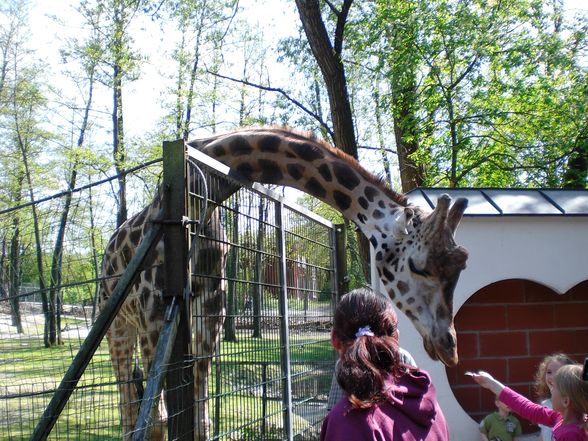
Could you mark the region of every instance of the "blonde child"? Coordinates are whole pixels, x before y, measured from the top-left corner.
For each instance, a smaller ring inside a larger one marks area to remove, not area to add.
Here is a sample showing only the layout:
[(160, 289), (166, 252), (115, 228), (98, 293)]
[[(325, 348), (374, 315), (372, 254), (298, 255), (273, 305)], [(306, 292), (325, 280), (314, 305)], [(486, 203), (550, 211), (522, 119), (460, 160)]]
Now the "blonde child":
[(473, 373), (472, 377), (477, 383), (491, 391), (496, 395), (516, 413), (522, 417), (534, 423), (543, 424), (553, 429), (552, 440), (557, 441), (588, 441), (588, 430), (585, 417), (588, 413), (588, 381), (583, 380), (583, 369), (581, 364), (563, 365), (556, 373), (550, 390), (553, 409), (534, 403), (496, 380), (489, 374), (485, 372)]
[[(552, 409), (550, 389), (553, 383), (553, 378), (558, 369), (564, 365), (575, 364), (576, 362), (567, 355), (562, 353), (556, 353), (545, 356), (539, 366), (536, 373), (535, 378), (534, 390), (541, 404)], [(540, 441), (552, 441), (552, 431), (550, 427), (540, 424)]]

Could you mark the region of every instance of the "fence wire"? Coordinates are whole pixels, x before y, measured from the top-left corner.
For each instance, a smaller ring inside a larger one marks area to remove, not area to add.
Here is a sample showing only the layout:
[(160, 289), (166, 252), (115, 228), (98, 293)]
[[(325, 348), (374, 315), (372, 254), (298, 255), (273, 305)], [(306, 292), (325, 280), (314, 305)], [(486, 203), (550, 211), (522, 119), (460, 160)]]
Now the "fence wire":
[[(204, 418), (209, 440), (281, 440), (293, 435), (300, 439), (318, 439), (320, 424), (326, 413), (326, 401), (331, 381), (335, 356), (329, 343), (334, 299), (334, 255), (333, 226), (283, 202), (265, 190), (243, 188), (221, 203), (210, 199), (211, 207), (218, 207), (227, 254), (226, 258), (222, 317), (210, 316), (197, 307), (192, 308), (193, 331), (192, 351), (182, 363), (173, 362), (167, 369), (184, 369), (204, 362), (210, 369), (205, 393), (174, 409), (178, 412), (193, 411)], [(59, 259), (54, 259), (67, 194), (0, 212), (0, 238), (2, 242), (0, 276), (0, 440), (28, 439), (87, 334), (96, 313), (96, 297), (103, 251), (115, 227), (116, 200), (110, 181), (73, 192)], [(120, 399), (106, 340), (104, 338), (48, 438), (59, 440), (100, 440), (121, 439), (123, 435), (119, 405)], [(127, 175), (127, 185), (136, 199), (129, 199), (130, 212), (137, 212), (151, 200), (161, 168), (159, 163)], [(218, 344), (205, 349), (199, 342), (198, 331), (215, 325), (218, 333)], [(202, 189), (195, 184), (190, 190), (190, 218), (197, 219), (196, 210), (202, 207)], [(210, 266), (193, 266), (192, 282), (210, 278)], [(221, 188), (234, 184), (220, 175), (209, 178), (209, 185)], [(137, 348), (128, 361), (145, 372), (144, 361)], [(147, 372), (130, 381), (135, 391), (146, 385)], [(161, 421), (151, 422), (164, 432), (166, 408), (160, 406)], [(137, 335), (137, 340), (155, 338), (151, 335)], [(61, 263), (61, 271), (55, 271), (57, 261)]]

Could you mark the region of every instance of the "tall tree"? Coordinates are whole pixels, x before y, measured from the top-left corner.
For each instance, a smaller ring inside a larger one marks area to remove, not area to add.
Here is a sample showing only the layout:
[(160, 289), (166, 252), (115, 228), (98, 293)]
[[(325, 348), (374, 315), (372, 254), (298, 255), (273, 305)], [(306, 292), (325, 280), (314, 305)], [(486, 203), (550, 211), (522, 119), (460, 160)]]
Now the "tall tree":
[[(355, 22), (354, 47), (379, 61), (375, 64), (365, 61), (389, 81), (389, 109), (394, 119), (403, 190), (415, 185), (480, 186), (544, 185), (559, 186), (567, 179), (565, 170), (571, 165), (582, 171), (582, 127), (576, 123), (585, 120), (585, 91), (580, 87), (587, 70), (579, 65), (579, 55), (586, 47), (586, 19), (580, 19), (564, 33), (560, 2), (533, 2), (522, 0), (492, 3), (482, 2), (467, 3), (451, 0), (431, 0), (427, 2), (398, 2), (378, 1), (364, 6), (371, 11)], [(411, 169), (422, 173), (421, 179), (410, 179), (401, 163), (404, 152), (415, 165)], [(581, 171), (575, 185), (586, 185)]]
[[(33, 160), (39, 157), (40, 142), (48, 138), (40, 126), (40, 119), (47, 101), (39, 86), (35, 81), (36, 69), (18, 68), (15, 63), (14, 68), (15, 73), (11, 93), (12, 107), (9, 115), (11, 139), (20, 157), (17, 181), (23, 186), (16, 189), (25, 191), (30, 202), (34, 201), (38, 182), (42, 182), (43, 173)], [(57, 340), (55, 316), (57, 304), (56, 299), (51, 297), (47, 298), (46, 289), (46, 282), (43, 259), (44, 253), (39, 213), (36, 204), (30, 205), (35, 241), (36, 257), (39, 287), (42, 295), (43, 306), (46, 320), (45, 325), (45, 346), (52, 346)], [(18, 234), (20, 219), (15, 218), (15, 234)]]
[[(23, 2), (10, 2), (0, 5), (0, 118), (10, 118), (11, 109), (10, 100), (14, 70), (12, 68), (22, 49), (22, 30), (26, 23), (26, 9)], [(19, 299), (21, 272), (21, 241), (20, 216), (16, 211), (12, 217), (11, 225), (3, 225), (2, 250), (2, 265), (0, 269), (1, 275), (2, 290), (9, 298), (11, 307), (12, 323), (17, 329), (18, 334), (23, 332), (20, 312)], [(22, 200), (23, 176), (21, 167), (14, 167), (15, 159), (8, 151), (12, 149), (12, 142), (4, 145), (1, 164), (2, 186), (7, 190), (3, 192), (2, 205), (18, 205)]]
[(88, 128), (93, 99), (96, 68), (98, 60), (94, 54), (95, 42), (91, 37), (89, 42), (79, 49), (82, 56), (85, 82), (87, 83), (87, 95), (85, 99), (76, 143), (68, 149), (66, 156), (69, 160), (68, 175), (66, 184), (68, 192), (64, 195), (60, 219), (57, 229), (51, 262), (49, 296), (52, 302), (57, 305), (55, 309), (56, 321), (57, 344), (61, 344), (61, 294), (64, 242), (73, 195), (73, 191), (76, 186), (79, 171), (83, 158), (83, 149), (85, 145), (86, 133)]
[[(343, 0), (338, 7), (330, 2), (322, 2), (318, 0), (296, 0), (298, 11), (309, 45), (322, 74), (329, 101), (333, 141), (336, 146), (354, 158), (358, 159), (358, 147), (352, 110), (343, 58), (345, 31), (349, 13), (354, 0)], [(363, 234), (358, 233), (358, 241), (364, 265), (364, 273), (369, 275), (369, 243)], [(322, 13), (321, 3), (325, 5), (327, 15), (332, 21), (333, 34), (331, 42)]]
[(216, 78), (212, 79), (213, 84), (208, 83), (207, 69), (213, 69), (218, 48), (223, 46), (237, 10), (238, 2), (234, 0), (169, 0), (151, 8), (159, 11), (157, 16), (163, 28), (170, 26), (170, 20), (178, 29), (179, 37), (172, 55), (176, 68), (173, 74), (174, 89), (169, 92), (174, 103), (167, 118), (172, 123), (174, 136), (185, 140), (189, 138), (194, 126), (208, 126), (210, 121), (202, 120), (210, 117), (210, 101), (215, 102), (216, 96), (214, 92)]
[(83, 0), (80, 5), (80, 12), (94, 34), (100, 37), (96, 40), (101, 46), (100, 50), (101, 58), (98, 66), (102, 68), (96, 79), (110, 88), (112, 95), (112, 155), (118, 183), (117, 200), (118, 204), (117, 225), (121, 225), (128, 217), (126, 182), (126, 172), (127, 152), (124, 133), (123, 88), (125, 81), (137, 80), (140, 57), (133, 49), (133, 41), (130, 28), (134, 20), (139, 17), (143, 7), (148, 2), (141, 0)]

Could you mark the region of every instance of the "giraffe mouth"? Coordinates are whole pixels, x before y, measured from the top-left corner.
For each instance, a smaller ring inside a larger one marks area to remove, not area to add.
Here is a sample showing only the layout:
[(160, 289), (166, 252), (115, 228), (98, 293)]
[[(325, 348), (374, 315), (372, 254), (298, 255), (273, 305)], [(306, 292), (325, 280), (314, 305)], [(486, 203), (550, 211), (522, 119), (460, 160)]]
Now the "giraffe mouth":
[(455, 367), (458, 363), (457, 343), (454, 330), (450, 330), (445, 336), (437, 340), (429, 339), (423, 339), (424, 347), (427, 353), (432, 360), (438, 360), (449, 367)]

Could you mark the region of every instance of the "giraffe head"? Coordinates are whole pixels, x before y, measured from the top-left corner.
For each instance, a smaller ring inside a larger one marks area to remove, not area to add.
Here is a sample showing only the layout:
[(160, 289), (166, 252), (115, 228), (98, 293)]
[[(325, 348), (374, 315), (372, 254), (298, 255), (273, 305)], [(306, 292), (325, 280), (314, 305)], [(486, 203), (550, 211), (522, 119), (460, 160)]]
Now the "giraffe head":
[(374, 235), (371, 240), (376, 252), (376, 266), (387, 293), (397, 307), (411, 320), (423, 339), (425, 350), (432, 359), (441, 361), (450, 367), (458, 363), (456, 334), (453, 322), (453, 293), (461, 271), (465, 268), (468, 252), (462, 247), (455, 244), (454, 233), (467, 205), (467, 199), (458, 199), (450, 209), (450, 196), (441, 195), (434, 211), (427, 213), (417, 207), (402, 207), (395, 213), (392, 223), (388, 228), (392, 234), (382, 234), (382, 240), (376, 240)]

